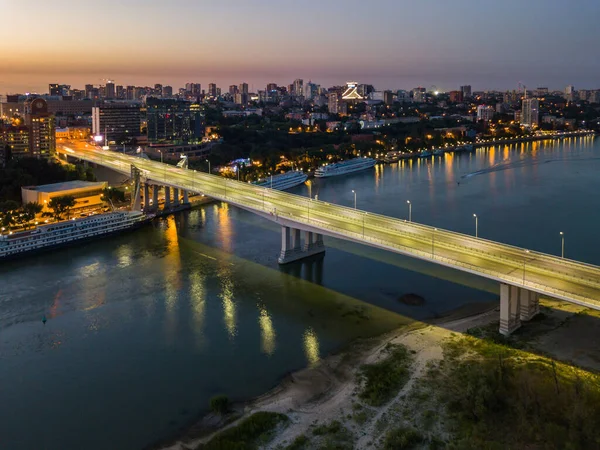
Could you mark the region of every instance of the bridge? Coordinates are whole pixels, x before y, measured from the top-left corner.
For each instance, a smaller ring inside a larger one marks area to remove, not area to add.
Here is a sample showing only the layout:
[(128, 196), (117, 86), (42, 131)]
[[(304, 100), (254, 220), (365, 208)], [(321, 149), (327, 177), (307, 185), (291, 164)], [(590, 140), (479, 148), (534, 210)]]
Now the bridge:
[(325, 251), (323, 235), (355, 242), (413, 257), (494, 280), (500, 283), (500, 332), (507, 336), (539, 312), (539, 295), (545, 296), (600, 310), (600, 267), (450, 231), (262, 187), (218, 176), (177, 167), (133, 156), (98, 149), (78, 144), (76, 148), (60, 146), (59, 153), (109, 168), (126, 176), (135, 171), (146, 185), (145, 201), (149, 200), (149, 186), (154, 186), (154, 206), (158, 203), (156, 186), (165, 185), (166, 201), (170, 198), (169, 189), (182, 190), (186, 201), (188, 192), (199, 193), (252, 212), (281, 225), (282, 233), (282, 245), (279, 262), (283, 264)]

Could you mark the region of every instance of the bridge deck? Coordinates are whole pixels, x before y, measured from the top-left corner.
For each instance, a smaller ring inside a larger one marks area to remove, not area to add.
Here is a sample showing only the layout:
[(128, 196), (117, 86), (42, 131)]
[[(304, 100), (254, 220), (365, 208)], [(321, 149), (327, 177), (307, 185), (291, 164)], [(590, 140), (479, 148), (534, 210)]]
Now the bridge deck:
[(204, 194), (298, 228), (316, 232), (381, 248), (468, 272), (501, 282), (522, 287), (541, 294), (594, 308), (600, 310), (600, 267), (458, 233), (311, 199), (305, 197), (265, 188), (212, 175), (179, 168), (153, 161), (122, 154), (89, 148), (74, 149), (63, 147), (59, 151), (73, 157), (99, 164), (125, 174), (129, 174), (131, 165), (135, 165), (149, 181)]

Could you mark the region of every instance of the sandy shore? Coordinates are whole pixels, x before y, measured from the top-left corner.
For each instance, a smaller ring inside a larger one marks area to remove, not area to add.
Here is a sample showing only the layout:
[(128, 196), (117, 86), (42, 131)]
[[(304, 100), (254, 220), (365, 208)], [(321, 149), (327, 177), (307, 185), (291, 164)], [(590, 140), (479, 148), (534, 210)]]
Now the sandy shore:
[[(499, 304), (493, 303), (466, 305), (443, 318), (427, 323), (417, 322), (375, 339), (355, 343), (345, 351), (325, 359), (317, 367), (304, 369), (290, 375), (277, 387), (264, 395), (253, 400), (239, 410), (242, 418), (259, 411), (280, 412), (290, 417), (290, 425), (283, 429), (264, 449), (284, 448), (300, 435), (309, 435), (315, 424), (323, 424), (338, 420), (352, 433), (356, 449), (372, 448), (382, 434), (382, 425), (387, 417), (393, 417), (398, 407), (408, 395), (427, 367), (428, 363), (442, 359), (442, 343), (456, 333), (463, 333), (471, 328), (496, 324), (499, 319)], [(600, 370), (600, 349), (596, 346), (600, 325), (600, 313), (564, 302), (542, 301), (542, 314), (539, 319), (524, 325), (516, 337), (527, 342), (537, 352), (593, 370)], [(363, 364), (375, 362), (383, 356), (382, 350), (388, 343), (405, 345), (414, 355), (410, 379), (392, 400), (379, 407), (368, 407), (363, 410), (367, 419), (359, 425), (352, 414), (359, 388), (355, 371)], [(182, 437), (176, 442), (162, 449), (167, 450), (190, 450), (209, 440), (214, 433), (197, 438), (201, 424), (195, 428), (195, 432)], [(217, 425), (214, 417), (208, 416), (203, 419), (205, 424)]]

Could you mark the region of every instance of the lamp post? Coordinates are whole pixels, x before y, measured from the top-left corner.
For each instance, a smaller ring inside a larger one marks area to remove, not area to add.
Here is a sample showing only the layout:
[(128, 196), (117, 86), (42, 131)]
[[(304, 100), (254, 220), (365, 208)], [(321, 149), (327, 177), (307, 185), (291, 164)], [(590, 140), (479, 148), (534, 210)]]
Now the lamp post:
[(210, 162), (207, 158), (206, 162), (208, 163), (208, 171), (209, 175), (211, 173)]
[(475, 235), (477, 239), (478, 237), (478, 218), (477, 214), (473, 214), (473, 216), (475, 219)]
[[(526, 269), (525, 264), (526, 266), (526, 261), (524, 258), (523, 263), (523, 285), (525, 285), (525, 281)], [(525, 253), (530, 253), (530, 251), (529, 250), (525, 250)]]
[(357, 194), (355, 190), (352, 190), (352, 192), (354, 195), (354, 209), (357, 209)]
[(270, 187), (272, 190), (273, 186), (273, 176), (274, 175), (270, 174)]
[(313, 199), (312, 198), (312, 182), (309, 180), (307, 184), (309, 192), (309, 198)]
[(565, 236), (564, 232), (561, 231), (560, 233), (561, 239), (561, 258), (564, 258), (564, 250), (565, 240)]
[(163, 154), (162, 150), (158, 150), (160, 154), (161, 162), (162, 164), (163, 162)]
[(412, 222), (412, 204), (410, 200), (407, 200), (407, 202), (409, 210), (409, 222)]

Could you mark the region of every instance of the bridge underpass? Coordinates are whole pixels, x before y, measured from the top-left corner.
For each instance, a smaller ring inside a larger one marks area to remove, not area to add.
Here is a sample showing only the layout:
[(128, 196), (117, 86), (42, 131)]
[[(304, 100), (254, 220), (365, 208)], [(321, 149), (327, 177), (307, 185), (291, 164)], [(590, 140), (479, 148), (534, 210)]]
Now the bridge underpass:
[(539, 310), (539, 294), (600, 310), (600, 267), (437, 228), (329, 203), (173, 166), (154, 161), (102, 150), (62, 147), (60, 151), (69, 156), (108, 167), (120, 173), (129, 174), (134, 166), (145, 183), (179, 189), (184, 192), (197, 192), (257, 214), (282, 226), (282, 248), (279, 260), (282, 264), (324, 251), (323, 236), (325, 235), (395, 252), (484, 277), (500, 283), (501, 314), (500, 331), (504, 334), (510, 334), (519, 327), (521, 322), (531, 319)]

